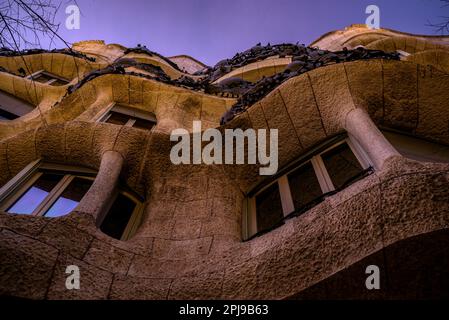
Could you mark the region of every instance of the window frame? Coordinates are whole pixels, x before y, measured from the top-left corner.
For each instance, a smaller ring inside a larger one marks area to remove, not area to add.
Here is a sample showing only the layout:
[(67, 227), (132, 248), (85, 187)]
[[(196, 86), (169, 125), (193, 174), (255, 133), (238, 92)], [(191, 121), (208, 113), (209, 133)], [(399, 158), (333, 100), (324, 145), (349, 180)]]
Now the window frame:
[(79, 178), (94, 181), (96, 173), (94, 170), (79, 167), (45, 163), (40, 158), (27, 166), (22, 170), (13, 178), (0, 189), (0, 211), (8, 213), (8, 209), (15, 204), (37, 180), (46, 172), (60, 174), (64, 176), (61, 179), (49, 193), (33, 211), (33, 212), (26, 215), (35, 216), (43, 216), (51, 207), (74, 179), (78, 177)]
[(112, 112), (120, 113), (121, 114), (130, 117), (127, 122), (122, 126), (133, 127), (137, 119), (130, 119), (133, 118), (138, 118), (142, 120), (150, 121), (154, 123), (153, 127), (147, 131), (152, 131), (157, 124), (157, 119), (152, 112), (148, 112), (142, 111), (128, 105), (114, 102), (108, 106), (107, 110), (103, 113), (97, 118), (96, 122), (102, 122), (107, 123), (106, 121), (112, 116)]
[(68, 81), (70, 80), (58, 76), (52, 73), (46, 71), (42, 69), (27, 76), (26, 79), (32, 80), (35, 81), (34, 77), (35, 78), (36, 78), (41, 75), (44, 75), (48, 77), (53, 78), (46, 82), (42, 82), (42, 84), (49, 85), (59, 80), (59, 81), (66, 82), (64, 85), (68, 85), (71, 81)]
[[(43, 216), (57, 200), (75, 178), (79, 178), (88, 180), (95, 181), (98, 171), (83, 167), (73, 166), (54, 163), (48, 163), (41, 160), (43, 159), (38, 159), (30, 163), (6, 183), (0, 190), (0, 211), (10, 214), (7, 211), (17, 200), (21, 198), (32, 185), (45, 173), (50, 173), (63, 174), (62, 178), (36, 208), (32, 213), (25, 215), (36, 216)], [(100, 227), (103, 221), (108, 214), (119, 193), (130, 199), (135, 203), (135, 207), (126, 226), (120, 239), (117, 240), (125, 241), (129, 240), (137, 231), (143, 219), (144, 215), (145, 203), (143, 199), (134, 192), (126, 187), (116, 187), (116, 189), (108, 204), (101, 214)]]
[(16, 117), (12, 119), (0, 119), (0, 122), (8, 122), (16, 120), (29, 113), (33, 111), (36, 107), (27, 101), (16, 96), (3, 90), (0, 90), (0, 109), (5, 112)]
[(385, 138), (402, 157), (412, 160), (421, 162), (442, 163), (449, 163), (449, 157), (445, 155), (449, 150), (449, 144), (447, 144), (420, 136), (409, 132), (381, 126), (379, 129)]
[[(12, 113), (7, 110), (6, 110), (0, 106), (0, 121), (12, 121), (21, 117), (16, 114)], [(7, 114), (6, 115), (6, 116), (3, 115)]]
[(265, 230), (257, 230), (256, 197), (277, 182), (280, 195), (284, 219), (295, 212), (294, 202), (289, 184), (288, 175), (310, 162), (313, 168), (316, 177), (319, 183), (323, 195), (335, 191), (336, 189), (321, 156), (325, 153), (345, 143), (347, 144), (364, 171), (374, 167), (372, 162), (366, 153), (354, 137), (349, 134), (345, 134), (322, 144), (313, 149), (303, 157), (285, 170), (281, 171), (273, 180), (259, 188), (256, 187), (257, 192), (250, 192), (243, 202), (242, 236), (244, 240), (248, 240), (257, 235)]
[[(120, 239), (116, 239), (122, 241), (126, 241), (130, 239), (134, 235), (141, 224), (144, 214), (143, 216), (145, 206), (144, 202), (134, 192), (126, 190), (122, 188), (117, 188), (115, 191), (111, 201), (110, 201), (105, 209), (99, 222), (98, 223), (98, 228), (100, 229), (102, 225), (112, 206), (117, 198), (119, 194), (121, 194), (130, 199), (135, 203), (135, 207), (125, 228), (122, 234)], [(102, 231), (105, 235), (114, 238), (107, 234)]]

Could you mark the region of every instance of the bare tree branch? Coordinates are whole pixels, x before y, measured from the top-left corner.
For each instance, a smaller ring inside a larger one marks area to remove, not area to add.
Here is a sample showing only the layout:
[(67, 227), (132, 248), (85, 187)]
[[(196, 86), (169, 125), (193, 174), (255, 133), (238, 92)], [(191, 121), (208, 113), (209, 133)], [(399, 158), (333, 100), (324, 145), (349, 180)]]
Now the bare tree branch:
[[(55, 21), (56, 14), (61, 6), (61, 0), (0, 0), (0, 45), (3, 49), (12, 50), (19, 52), (28, 49), (42, 48), (41, 44), (41, 40), (46, 38), (50, 40), (49, 45), (54, 44), (55, 38), (63, 42), (69, 51), (73, 52), (70, 44), (61, 37), (58, 33), (60, 24)], [(28, 75), (32, 74), (31, 69), (21, 53), (20, 55)], [(34, 79), (31, 79), (34, 89), (35, 99), (37, 102), (37, 91), (35, 85)], [(80, 77), (77, 60), (73, 57), (78, 77)], [(44, 124), (47, 124), (38, 104), (37, 107), (43, 120)], [(77, 5), (76, 0), (73, 2)]]
[[(8, 32), (11, 38), (11, 39), (14, 43), (14, 47), (18, 48), (18, 44), (14, 36), (14, 32), (15, 32), (9, 25), (4, 15), (0, 11), (0, 15), (1, 21), (5, 24), (5, 28)], [(39, 105), (38, 104), (37, 108), (39, 111), (40, 116), (43, 121), (44, 125), (47, 125), (47, 123), (41, 109)], [(21, 56), (22, 61), (23, 61), (28, 73), (31, 74), (31, 71), (24, 58)], [(34, 92), (35, 98), (37, 102), (37, 92), (36, 87), (34, 81), (32, 81)]]
[(2, 46), (17, 50), (41, 47), (41, 39), (48, 38), (53, 42), (52, 40), (59, 30), (59, 23), (55, 22), (56, 13), (60, 6), (60, 1), (44, 0), (0, 0), (0, 10), (2, 17), (0, 24), (0, 43)]
[[(427, 26), (434, 28), (436, 33), (439, 33), (443, 35), (445, 34), (449, 34), (449, 16), (440, 16), (441, 21), (439, 22), (428, 22)], [(441, 9), (449, 7), (449, 0), (440, 0), (441, 3), (442, 1)]]

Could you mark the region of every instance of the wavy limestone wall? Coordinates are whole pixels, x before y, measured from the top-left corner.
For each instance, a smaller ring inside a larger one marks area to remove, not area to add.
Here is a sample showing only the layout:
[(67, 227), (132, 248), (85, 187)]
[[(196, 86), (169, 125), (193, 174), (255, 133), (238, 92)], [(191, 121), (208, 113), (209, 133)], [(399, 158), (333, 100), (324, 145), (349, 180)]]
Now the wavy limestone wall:
[[(96, 78), (71, 95), (63, 96), (60, 89), (36, 84), (40, 93), (37, 100), (40, 110), (0, 127), (0, 185), (4, 184), (29, 163), (39, 158), (49, 161), (84, 166), (100, 170), (108, 151), (118, 152), (124, 158), (119, 179), (146, 199), (144, 220), (136, 235), (126, 242), (110, 238), (98, 230), (92, 214), (77, 210), (64, 217), (52, 219), (0, 213), (0, 294), (35, 299), (197, 299), (279, 299), (291, 297), (349, 268), (356, 263), (408, 238), (449, 228), (449, 165), (414, 162), (397, 155), (388, 157), (375, 173), (327, 199), (302, 216), (291, 219), (275, 230), (245, 243), (241, 241), (242, 200), (251, 187), (261, 181), (257, 165), (223, 166), (190, 165), (174, 166), (169, 159), (171, 129), (179, 127), (191, 128), (192, 121), (200, 119), (210, 127), (217, 126), (221, 115), (234, 101), (174, 87), (139, 77), (124, 75), (107, 75)], [(317, 144), (345, 130), (363, 136), (364, 132), (353, 132), (352, 114), (366, 112), (377, 125), (399, 129), (449, 145), (449, 114), (447, 110), (449, 99), (449, 75), (431, 66), (420, 65), (413, 61), (390, 61), (374, 60), (346, 63), (323, 67), (289, 80), (220, 129), (231, 128), (279, 129), (279, 163), (284, 166)], [(154, 131), (148, 132), (94, 121), (114, 101), (155, 113), (158, 123)], [(26, 100), (28, 80), (0, 72), (0, 87)], [(81, 268), (81, 290), (65, 290), (65, 267), (72, 263)], [(391, 267), (395, 259), (381, 260)]]

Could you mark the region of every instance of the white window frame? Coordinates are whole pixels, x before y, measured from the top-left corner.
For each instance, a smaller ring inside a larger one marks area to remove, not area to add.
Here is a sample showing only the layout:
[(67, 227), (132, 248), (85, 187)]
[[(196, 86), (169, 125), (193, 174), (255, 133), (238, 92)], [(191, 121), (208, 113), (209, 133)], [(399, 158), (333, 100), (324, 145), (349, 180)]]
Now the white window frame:
[(65, 82), (67, 82), (65, 85), (69, 84), (70, 82), (69, 80), (58, 76), (44, 70), (40, 70), (26, 77), (27, 79), (34, 80), (34, 78), (39, 76), (41, 75), (45, 75), (49, 77), (53, 78), (42, 84), (50, 85), (58, 80)]
[[(153, 122), (155, 124), (151, 130), (157, 125), (157, 121), (156, 117), (149, 112), (147, 113), (136, 109), (132, 107), (114, 102), (110, 104), (106, 111), (98, 118), (96, 122), (105, 122), (112, 116), (112, 112), (120, 113), (127, 116), (149, 121)], [(123, 126), (133, 127), (136, 121), (135, 119), (128, 119), (127, 123)]]
[(257, 226), (256, 197), (277, 182), (280, 196), (284, 218), (295, 211), (294, 204), (288, 180), (288, 175), (304, 165), (310, 162), (313, 168), (323, 194), (325, 194), (336, 190), (326, 167), (322, 159), (322, 155), (344, 143), (346, 143), (364, 170), (374, 166), (364, 150), (353, 136), (349, 135), (347, 137), (333, 144), (329, 147), (315, 154), (309, 158), (304, 159), (304, 161), (259, 190), (252, 196), (244, 200), (243, 207), (242, 238), (246, 240), (258, 233)]

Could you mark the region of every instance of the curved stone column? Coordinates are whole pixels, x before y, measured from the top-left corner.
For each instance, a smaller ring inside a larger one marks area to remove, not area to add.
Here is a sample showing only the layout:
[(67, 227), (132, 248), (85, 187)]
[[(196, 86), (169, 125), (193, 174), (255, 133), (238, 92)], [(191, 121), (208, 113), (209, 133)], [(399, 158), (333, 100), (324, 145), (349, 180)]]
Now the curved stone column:
[(81, 201), (76, 210), (82, 212), (92, 215), (94, 218), (97, 226), (102, 222), (103, 215), (113, 199), (114, 193), (117, 187), (120, 173), (123, 165), (124, 160), (121, 154), (116, 151), (107, 151), (103, 154), (99, 171), (94, 182), (86, 194)]
[(357, 107), (356, 109), (352, 110), (346, 115), (345, 128), (349, 134), (351, 134), (357, 140), (373, 162), (374, 167), (377, 169), (382, 169), (384, 162), (389, 158), (395, 156), (400, 156), (399, 152), (394, 148), (379, 130), (365, 110)]

